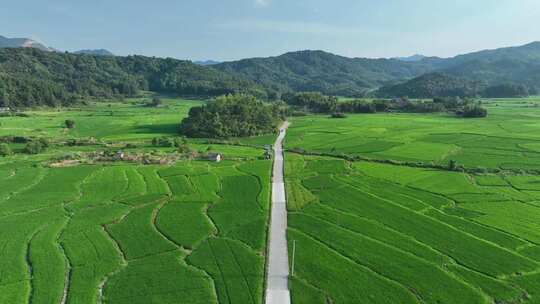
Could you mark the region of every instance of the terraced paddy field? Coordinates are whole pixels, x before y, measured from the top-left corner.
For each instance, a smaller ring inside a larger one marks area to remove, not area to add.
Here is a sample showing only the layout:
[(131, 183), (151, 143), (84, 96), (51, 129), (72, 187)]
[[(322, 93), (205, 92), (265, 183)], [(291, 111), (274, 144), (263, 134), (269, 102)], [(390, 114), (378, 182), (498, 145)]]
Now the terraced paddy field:
[(2, 176), (0, 222), (0, 238), (2, 257), (0, 264), (0, 303), (165, 303), (260, 303), (262, 298), (266, 231), (270, 176), (270, 161), (227, 162), (216, 165), (204, 162), (180, 163), (169, 167), (147, 166), (81, 166), (69, 168), (40, 168), (21, 163), (5, 164), (0, 166)]
[[(102, 149), (117, 149), (129, 143), (137, 146), (125, 151), (156, 150), (160, 153), (172, 153), (173, 148), (154, 147), (148, 142), (155, 136), (177, 136), (177, 125), (190, 107), (201, 102), (180, 100), (166, 100), (167, 107), (153, 109), (140, 106), (135, 99), (134, 103), (98, 103), (78, 109), (51, 111), (37, 110), (28, 113), (30, 117), (0, 117), (0, 134), (18, 136), (46, 136), (52, 144), (44, 154), (26, 155), (14, 144), (15, 155), (0, 158), (0, 303), (145, 303), (263, 303), (266, 234), (269, 212), (271, 161), (257, 159), (263, 154), (263, 148), (222, 145), (213, 145), (213, 150), (223, 153), (225, 160), (219, 163), (201, 160), (179, 161), (170, 165), (147, 165), (126, 162), (100, 163), (55, 168), (47, 166), (51, 160), (66, 153), (79, 153)], [(68, 146), (62, 143), (65, 139), (94, 137), (103, 143), (93, 146)], [(189, 146), (206, 151), (210, 146), (202, 141), (189, 141)], [(65, 130), (63, 124), (65, 119), (74, 119), (78, 125), (72, 130)]]
[(476, 178), (462, 173), (446, 172), (363, 162), (347, 163), (343, 160), (301, 156), (289, 153), (287, 162), (294, 173), (288, 171), (289, 223), (289, 242), (296, 241), (296, 260), (293, 293), (295, 303), (327, 303), (328, 298), (334, 303), (350, 303), (349, 299), (361, 299), (369, 303), (495, 303), (538, 303), (538, 281), (540, 273), (540, 209), (537, 203), (540, 193), (522, 192), (509, 185), (486, 186), (479, 184)]
[[(293, 119), (286, 145), (316, 152), (368, 156), (374, 160), (350, 161), (335, 157), (312, 156), (290, 153), (286, 155), (286, 176), (289, 216), (288, 240), (291, 254), (294, 241), (296, 245), (294, 276), (291, 280), (293, 303), (540, 303), (540, 190), (537, 186), (540, 177), (525, 171), (536, 167), (537, 154), (531, 149), (540, 138), (536, 131), (539, 112), (535, 106), (536, 100), (491, 101), (489, 106), (492, 113), (488, 119), (465, 120), (438, 115), (383, 114), (379, 115), (353, 115), (341, 120), (322, 117), (305, 117)], [(446, 162), (450, 159), (456, 159), (467, 167), (502, 168), (498, 174), (468, 173), (422, 167), (381, 163), (380, 160), (404, 160), (418, 162)]]

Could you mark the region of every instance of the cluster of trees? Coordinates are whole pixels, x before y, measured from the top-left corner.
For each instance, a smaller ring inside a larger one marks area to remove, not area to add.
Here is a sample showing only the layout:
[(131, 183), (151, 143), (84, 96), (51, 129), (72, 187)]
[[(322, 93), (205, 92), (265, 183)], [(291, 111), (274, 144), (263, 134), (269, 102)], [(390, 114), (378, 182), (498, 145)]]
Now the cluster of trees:
[(279, 121), (283, 119), (284, 114), (281, 108), (277, 104), (268, 105), (258, 100), (254, 97), (250, 95), (238, 94), (233, 95), (229, 94), (217, 98), (205, 105), (191, 108), (188, 116), (181, 123), (180, 130), (183, 135), (190, 137), (213, 138), (244, 137), (271, 133), (276, 131)]
[(295, 117), (309, 112), (314, 113), (374, 113), (387, 111), (391, 106), (391, 102), (386, 100), (378, 100), (371, 102), (365, 100), (359, 99), (340, 101), (337, 97), (325, 95), (319, 92), (303, 92), (299, 93), (288, 93), (283, 95), (283, 101), (294, 109), (290, 111)]
[(193, 152), (193, 151), (189, 145), (187, 139), (184, 137), (175, 137), (171, 139), (172, 138), (166, 137), (157, 137), (152, 139), (152, 145), (158, 147), (175, 147), (179, 153), (185, 154), (189, 154)]
[(187, 61), (138, 56), (119, 57), (50, 52), (46, 52), (31, 48), (0, 48), (0, 107), (23, 107), (43, 105), (49, 106), (72, 105), (82, 98), (91, 97), (106, 98), (128, 96), (136, 96), (143, 90), (183, 95), (214, 96), (238, 92), (244, 92), (266, 98), (266, 90), (243, 77), (229, 74), (209, 67), (200, 66)]
[(293, 94), (284, 94), (283, 100), (294, 109), (290, 111), (293, 115), (298, 116), (296, 113), (321, 113), (332, 114), (336, 118), (344, 118), (338, 114), (349, 113), (372, 113), (392, 111), (400, 112), (421, 113), (456, 112), (456, 114), (466, 117), (483, 117), (487, 116), (487, 110), (481, 107), (480, 103), (473, 99), (467, 98), (453, 97), (435, 98), (431, 100), (412, 100), (408, 98), (364, 100), (366, 99), (356, 99), (340, 101), (338, 98), (326, 95), (316, 92), (305, 92)]
[(339, 102), (337, 97), (332, 96), (328, 96), (323, 94), (319, 92), (303, 92), (299, 93), (289, 93), (283, 94), (282, 99), (287, 104), (295, 107), (307, 111), (315, 113), (328, 113), (335, 112)]
[(463, 117), (468, 118), (480, 118), (487, 117), (488, 113), (486, 109), (477, 104), (467, 104), (463, 109), (457, 112), (455, 113), (457, 113)]
[(27, 143), (24, 149), (24, 152), (28, 154), (39, 154), (45, 151), (49, 147), (49, 143), (47, 139), (43, 138), (37, 138), (39, 139), (32, 140)]
[(0, 156), (5, 156), (13, 154), (13, 152), (9, 144), (25, 144), (23, 151), (28, 154), (39, 154), (45, 151), (51, 145), (48, 139), (41, 137), (37, 138), (35, 137), (13, 136), (2, 136), (0, 139)]
[(186, 138), (182, 137), (176, 137), (172, 138), (164, 136), (162, 137), (156, 137), (152, 139), (152, 145), (158, 147), (180, 147), (187, 144), (187, 142)]

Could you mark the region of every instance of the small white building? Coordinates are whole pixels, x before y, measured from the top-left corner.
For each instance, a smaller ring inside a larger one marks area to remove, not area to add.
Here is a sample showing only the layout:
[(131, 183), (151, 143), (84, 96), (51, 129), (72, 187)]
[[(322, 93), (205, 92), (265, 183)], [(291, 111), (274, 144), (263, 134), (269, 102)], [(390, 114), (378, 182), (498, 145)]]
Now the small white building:
[(0, 107), (0, 113), (7, 112), (8, 112), (12, 110), (8, 107)]
[(126, 156), (124, 152), (122, 151), (118, 151), (115, 156), (116, 159), (120, 160), (124, 160), (125, 156)]
[(222, 161), (223, 157), (222, 154), (218, 153), (208, 153), (208, 157), (207, 155), (208, 160), (215, 162), (218, 162)]

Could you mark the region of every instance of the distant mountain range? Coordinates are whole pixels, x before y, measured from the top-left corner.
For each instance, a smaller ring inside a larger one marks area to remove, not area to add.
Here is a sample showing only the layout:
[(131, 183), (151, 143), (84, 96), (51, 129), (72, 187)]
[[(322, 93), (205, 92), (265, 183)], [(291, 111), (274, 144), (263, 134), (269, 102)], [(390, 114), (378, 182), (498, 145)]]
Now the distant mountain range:
[[(420, 98), (446, 94), (458, 96), (486, 92), (494, 96), (500, 92), (508, 92), (521, 96), (524, 92), (537, 93), (540, 88), (540, 41), (521, 46), (501, 48), (470, 53), (449, 58), (427, 57), (423, 55), (385, 59), (349, 58), (322, 51), (312, 50), (291, 52), (275, 57), (253, 58), (221, 63), (212, 60), (195, 62), (171, 61), (175, 67), (174, 78), (161, 80), (160, 75), (153, 75), (151, 87), (174, 91), (179, 93), (191, 90), (191, 94), (203, 94), (208, 95), (212, 92), (233, 92), (241, 90), (239, 84), (246, 85), (251, 92), (274, 99), (287, 92), (316, 91), (331, 95), (354, 97), (373, 96), (396, 97), (407, 96)], [(53, 53), (60, 52), (28, 38), (7, 38), (0, 35), (0, 48), (13, 48), (34, 49)], [(21, 63), (16, 61), (13, 52), (3, 54), (10, 57), (11, 71), (3, 70), (0, 65), (0, 75), (10, 76), (13, 70), (26, 71)], [(89, 54), (96, 56), (115, 56), (110, 52), (103, 49), (77, 51), (69, 55)], [(102, 81), (106, 81), (108, 86), (106, 90), (123, 91), (118, 88), (111, 88), (110, 84), (114, 82), (114, 75), (93, 79), (93, 85), (100, 87)], [(182, 88), (182, 79), (184, 71), (189, 71), (189, 79), (197, 82), (188, 89)], [(27, 59), (35, 62), (38, 58), (36, 52), (26, 52), (24, 56), (37, 57)], [(168, 61), (158, 61), (161, 69), (169, 70)], [(138, 71), (130, 70), (127, 74), (133, 79), (137, 78)], [(64, 73), (80, 73), (76, 65)], [(106, 65), (100, 67), (98, 73), (109, 74)], [(39, 76), (23, 73), (26, 80)], [(55, 79), (61, 79), (60, 70), (55, 72)], [(143, 82), (137, 86), (142, 89), (147, 84)], [(161, 86), (165, 80), (169, 82), (165, 87)], [(210, 89), (202, 89), (206, 85)], [(119, 59), (128, 57), (114, 57)]]
[[(56, 52), (61, 52), (54, 48), (45, 46), (45, 45), (34, 40), (27, 38), (8, 38), (0, 35), (0, 48), (35, 48), (43, 51)], [(86, 54), (100, 56), (114, 56), (113, 52), (103, 49), (89, 49), (87, 50), (83, 50), (72, 52), (75, 54)]]
[(0, 36), (0, 48), (16, 48), (20, 47), (25, 48), (35, 48), (39, 49), (43, 51), (56, 51), (52, 48), (46, 47), (46, 46), (34, 40), (27, 38), (9, 38), (2, 36)]
[(534, 42), (518, 47), (508, 47), (471, 53), (445, 59), (437, 58), (426, 58), (419, 62), (431, 65), (434, 73), (423, 75), (396, 85), (387, 85), (379, 90), (380, 96), (405, 96), (422, 98), (423, 97), (444, 96), (444, 91), (447, 96), (464, 96), (496, 91), (502, 93), (501, 97), (516, 97), (528, 94), (537, 94), (540, 87), (540, 42)]
[(320, 51), (304, 51), (288, 53), (276, 57), (247, 59), (213, 65), (214, 68), (246, 77), (275, 92), (299, 91), (319, 91), (331, 95), (354, 96), (362, 96), (381, 87), (387, 87), (400, 84), (417, 77), (435, 72), (439, 75), (443, 74), (457, 78), (462, 81), (482, 82), (485, 87), (512, 84), (525, 85), (529, 91), (536, 92), (540, 87), (540, 42), (534, 42), (523, 46), (502, 48), (493, 50), (486, 50), (449, 58), (428, 57), (411, 59), (385, 59), (349, 58)]

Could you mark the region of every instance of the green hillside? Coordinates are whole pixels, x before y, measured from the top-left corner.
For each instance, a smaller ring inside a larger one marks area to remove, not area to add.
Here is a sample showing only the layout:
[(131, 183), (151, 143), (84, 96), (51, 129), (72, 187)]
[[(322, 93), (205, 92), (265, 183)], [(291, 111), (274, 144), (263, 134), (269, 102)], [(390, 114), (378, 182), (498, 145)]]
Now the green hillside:
[[(377, 88), (402, 83), (425, 74), (419, 81), (427, 83), (432, 92), (451, 94), (448, 96), (463, 95), (455, 90), (468, 92), (475, 87), (475, 82), (482, 82), (484, 86), (477, 90), (491, 86), (515, 84), (525, 85), (528, 91), (535, 93), (540, 86), (540, 43), (536, 42), (522, 46), (483, 51), (447, 58), (427, 57), (421, 60), (409, 62), (395, 59), (348, 58), (321, 51), (304, 51), (287, 53), (276, 57), (247, 59), (215, 65), (216, 69), (241, 75), (258, 83), (270, 90), (279, 92), (300, 91), (318, 91), (329, 95), (358, 96)], [(441, 86), (445, 80), (438, 74), (431, 73), (440, 72), (457, 78), (449, 79), (450, 86)]]
[(279, 92), (298, 91), (318, 91), (331, 95), (356, 96), (362, 95), (369, 89), (402, 80), (412, 78), (432, 69), (430, 65), (419, 62), (405, 62), (393, 59), (380, 59), (348, 58), (321, 51), (302, 51), (288, 53), (277, 57), (248, 59), (220, 64), (213, 66), (217, 69), (227, 72), (235, 73), (246, 77), (262, 85), (271, 90)]
[(164, 59), (152, 57), (136, 56), (121, 57), (82, 55), (65, 53), (45, 52), (30, 48), (0, 48), (0, 106), (9, 106), (13, 107), (43, 105), (53, 106), (60, 105), (71, 105), (79, 98), (94, 97), (135, 96), (142, 90), (181, 95), (193, 95), (198, 96), (219, 95), (237, 92), (245, 92), (265, 96), (264, 90), (250, 81), (238, 76), (230, 75), (211, 68), (194, 64), (190, 62), (168, 58)]

